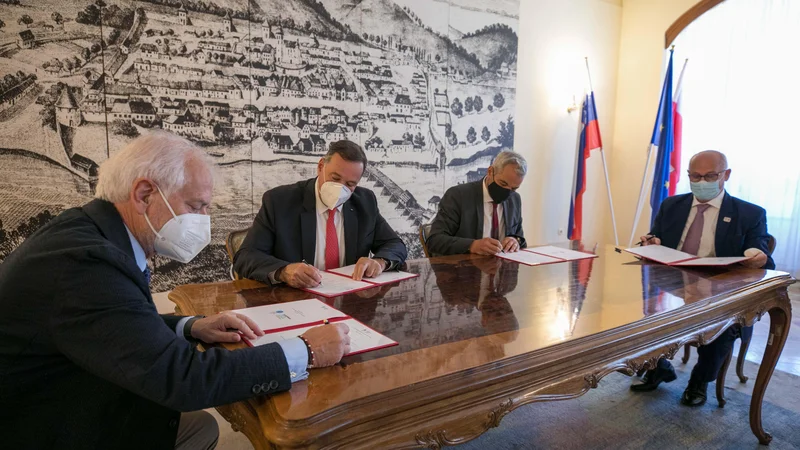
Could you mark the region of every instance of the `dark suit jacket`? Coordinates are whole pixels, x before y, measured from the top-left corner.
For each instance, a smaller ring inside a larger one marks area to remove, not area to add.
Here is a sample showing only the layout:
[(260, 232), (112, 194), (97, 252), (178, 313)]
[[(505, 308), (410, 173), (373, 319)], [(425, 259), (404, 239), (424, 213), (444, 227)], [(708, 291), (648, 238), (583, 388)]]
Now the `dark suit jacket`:
[(277, 343), (233, 352), (216, 347), (200, 353), (193, 344), (177, 337), (174, 329), (181, 316), (158, 316), (145, 278), (135, 262), (130, 240), (121, 218), (113, 204), (97, 199), (82, 207), (67, 210), (31, 236), (0, 264), (0, 419), (3, 446), (16, 449), (101, 449), (122, 448), (173, 449), (181, 411), (196, 410), (246, 399), (258, 393), (272, 393), (287, 390), (292, 386), (285, 356)]
[[(432, 224), (430, 234), (427, 241), (427, 246), (430, 253), (435, 256), (469, 253), (469, 248), (473, 241), (483, 237), (484, 215), (482, 180), (474, 182), (453, 186), (446, 191), (439, 205), (439, 210)], [(521, 208), (521, 199), (518, 193), (513, 192), (503, 204), (505, 231), (506, 236), (513, 236), (519, 238), (522, 248), (526, 247), (522, 225)]]
[[(720, 257), (729, 257), (742, 256), (748, 248), (758, 248), (768, 255), (768, 261), (764, 269), (775, 269), (775, 264), (772, 258), (768, 253), (768, 235), (765, 209), (729, 195), (725, 192), (720, 209), (716, 228), (715, 243), (715, 254)], [(662, 203), (649, 234), (660, 237), (662, 245), (677, 249), (689, 216), (693, 201), (693, 194), (684, 194), (667, 198)], [(724, 219), (730, 217), (730, 222)]]
[[(240, 276), (270, 283), (269, 274), (289, 264), (304, 261), (313, 264), (315, 259), (316, 237), (316, 201), (315, 190), (316, 178), (289, 185), (281, 186), (268, 191), (263, 195), (261, 208), (241, 247), (234, 256), (234, 269)], [(398, 265), (404, 263), (407, 257), (407, 250), (403, 242), (380, 214), (375, 195), (372, 191), (358, 187), (342, 208), (345, 242), (345, 265), (355, 264), (360, 257), (367, 257), (370, 253)]]

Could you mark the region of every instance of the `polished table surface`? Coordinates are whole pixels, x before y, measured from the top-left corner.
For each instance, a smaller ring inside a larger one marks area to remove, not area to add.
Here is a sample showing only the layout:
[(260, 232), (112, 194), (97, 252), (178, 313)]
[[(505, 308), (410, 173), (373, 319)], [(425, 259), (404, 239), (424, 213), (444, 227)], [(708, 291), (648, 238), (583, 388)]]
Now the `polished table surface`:
[[(496, 421), (516, 406), (547, 394), (570, 399), (584, 392), (561, 392), (556, 388), (575, 372), (592, 387), (609, 371), (640, 369), (664, 354), (670, 358), (683, 342), (708, 340), (732, 323), (751, 323), (773, 307), (794, 280), (785, 273), (764, 270), (722, 269), (687, 270), (641, 262), (608, 246), (596, 250), (600, 258), (532, 267), (497, 258), (466, 255), (409, 261), (405, 270), (421, 275), (417, 278), (332, 299), (318, 298), (397, 341), (400, 345), (346, 358), (338, 366), (310, 371), (309, 381), (296, 383), (290, 392), (246, 402), (241, 427), (259, 449), (274, 446), (362, 446), (378, 440), (342, 441), (342, 437), (367, 432), (369, 425), (399, 423), (403, 412), (425, 410), (425, 404), (441, 403), (436, 411), (446, 410), (447, 398), (460, 398), (452, 407), (462, 407), (469, 402), (469, 393), (490, 389), (494, 398), (509, 398), (507, 407), (501, 404)], [(287, 287), (271, 287), (249, 280), (180, 287), (169, 294), (181, 313), (210, 315), (221, 311), (309, 298), (313, 295)], [(477, 430), (455, 440), (431, 428), (414, 434), (417, 445), (432, 446), (462, 442), (486, 430)], [(265, 442), (257, 443), (254, 429), (246, 430), (257, 416)], [(400, 437), (384, 443), (388, 446), (406, 446), (409, 442)], [(528, 390), (527, 397), (506, 395), (516, 389)], [(741, 306), (719, 306), (735, 302), (729, 299), (744, 299)], [(536, 376), (540, 374), (551, 374), (550, 385)], [(496, 390), (507, 381), (509, 390), (504, 395)], [(776, 298), (754, 295), (777, 291)], [(643, 356), (637, 363), (622, 357)], [(333, 432), (351, 426), (350, 434)], [(463, 414), (473, 413), (467, 406)]]

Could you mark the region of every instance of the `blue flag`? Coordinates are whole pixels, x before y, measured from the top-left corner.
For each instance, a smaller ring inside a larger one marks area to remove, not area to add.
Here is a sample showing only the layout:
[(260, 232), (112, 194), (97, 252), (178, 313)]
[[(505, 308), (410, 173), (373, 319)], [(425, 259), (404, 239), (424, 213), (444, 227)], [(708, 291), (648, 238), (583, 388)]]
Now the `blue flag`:
[(668, 197), (670, 176), (671, 156), (674, 146), (672, 91), (673, 79), (673, 55), (671, 50), (667, 69), (662, 89), (658, 112), (651, 140), (651, 146), (657, 150), (657, 155), (650, 202), (651, 208), (651, 227), (654, 221), (663, 200)]

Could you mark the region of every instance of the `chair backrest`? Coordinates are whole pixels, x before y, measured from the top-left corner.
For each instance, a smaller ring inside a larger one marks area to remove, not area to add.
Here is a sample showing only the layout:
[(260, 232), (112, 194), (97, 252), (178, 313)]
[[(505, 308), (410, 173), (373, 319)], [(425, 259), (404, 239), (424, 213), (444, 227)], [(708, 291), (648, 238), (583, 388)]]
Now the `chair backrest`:
[(772, 255), (776, 247), (776, 238), (773, 236), (768, 234), (768, 238), (767, 245), (768, 255)]
[(228, 254), (231, 266), (229, 271), (232, 279), (235, 280), (240, 278), (238, 276), (233, 269), (233, 260), (234, 256), (238, 250), (241, 246), (250, 228), (246, 228), (248, 229), (237, 230), (230, 233), (229, 234), (226, 240), (226, 250)]
[(427, 240), (429, 236), (431, 227), (430, 223), (420, 225), (419, 230), (419, 236), (420, 242), (422, 246), (425, 257), (431, 257), (427, 245)]

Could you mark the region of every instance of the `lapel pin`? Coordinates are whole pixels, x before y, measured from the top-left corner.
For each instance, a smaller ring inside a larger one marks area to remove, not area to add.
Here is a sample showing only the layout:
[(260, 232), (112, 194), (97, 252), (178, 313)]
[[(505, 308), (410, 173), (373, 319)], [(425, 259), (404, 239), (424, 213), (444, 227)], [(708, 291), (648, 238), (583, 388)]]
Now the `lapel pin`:
[(729, 217), (724, 217), (723, 220), (724, 222), (729, 223), (731, 222), (731, 218)]

